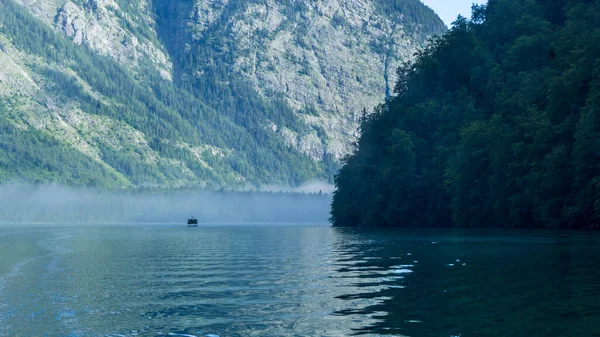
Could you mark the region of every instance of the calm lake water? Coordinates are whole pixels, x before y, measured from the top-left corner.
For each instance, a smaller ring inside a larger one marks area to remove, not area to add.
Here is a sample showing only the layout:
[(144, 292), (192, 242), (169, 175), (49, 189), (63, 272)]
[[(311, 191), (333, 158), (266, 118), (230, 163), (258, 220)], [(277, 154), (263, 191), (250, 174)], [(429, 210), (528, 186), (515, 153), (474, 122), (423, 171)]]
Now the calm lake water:
[(209, 226), (191, 229), (180, 226), (132, 226), (62, 227), (0, 227), (0, 336), (260, 336), (564, 336), (600, 336), (600, 237), (595, 233), (576, 232), (464, 231), (431, 230), (427, 231), (365, 231), (316, 226)]

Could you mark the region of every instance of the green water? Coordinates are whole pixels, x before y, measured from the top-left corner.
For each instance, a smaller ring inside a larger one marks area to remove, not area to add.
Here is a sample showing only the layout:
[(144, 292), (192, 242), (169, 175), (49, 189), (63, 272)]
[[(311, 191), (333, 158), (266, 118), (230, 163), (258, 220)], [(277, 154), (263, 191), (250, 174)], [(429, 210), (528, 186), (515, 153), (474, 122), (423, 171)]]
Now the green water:
[(0, 227), (0, 336), (229, 336), (500, 336), (600, 336), (600, 235), (582, 232), (459, 231), (365, 231), (317, 226), (212, 226), (190, 229), (180, 226), (141, 226), (65, 227)]

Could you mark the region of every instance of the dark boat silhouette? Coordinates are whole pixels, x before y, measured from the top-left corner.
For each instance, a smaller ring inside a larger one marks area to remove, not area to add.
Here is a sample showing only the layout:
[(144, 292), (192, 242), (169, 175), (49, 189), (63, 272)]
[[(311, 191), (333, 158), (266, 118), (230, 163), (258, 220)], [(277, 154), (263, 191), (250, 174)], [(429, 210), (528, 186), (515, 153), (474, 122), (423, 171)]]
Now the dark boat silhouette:
[(198, 220), (193, 217), (192, 216), (189, 220), (188, 218), (187, 225), (189, 227), (198, 227)]

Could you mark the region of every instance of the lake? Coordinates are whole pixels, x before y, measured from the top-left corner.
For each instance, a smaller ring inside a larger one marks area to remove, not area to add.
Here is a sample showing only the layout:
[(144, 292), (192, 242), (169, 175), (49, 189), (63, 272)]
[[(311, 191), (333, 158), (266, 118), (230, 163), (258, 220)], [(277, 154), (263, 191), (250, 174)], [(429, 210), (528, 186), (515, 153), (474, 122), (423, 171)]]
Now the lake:
[(600, 336), (600, 237), (597, 233), (488, 230), (363, 230), (301, 225), (226, 225), (202, 225), (198, 228), (170, 225), (124, 225), (120, 226), (0, 226), (0, 336), (221, 336), (353, 336)]

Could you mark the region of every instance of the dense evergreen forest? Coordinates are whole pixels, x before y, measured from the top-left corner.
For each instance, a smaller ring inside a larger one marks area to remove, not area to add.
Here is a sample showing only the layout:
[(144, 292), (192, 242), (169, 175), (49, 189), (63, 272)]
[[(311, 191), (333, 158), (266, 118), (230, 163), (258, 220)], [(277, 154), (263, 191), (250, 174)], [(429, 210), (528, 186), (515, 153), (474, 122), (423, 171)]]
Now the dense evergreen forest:
[(395, 88), (395, 96), (363, 118), (361, 137), (354, 154), (348, 158), (335, 180), (337, 187), (332, 205), (331, 220), (335, 226), (418, 226), (592, 228), (600, 228), (600, 1), (568, 0), (491, 0), (487, 6), (474, 6), (471, 21), (459, 17), (448, 33), (431, 41), (428, 47), (417, 53), (415, 61), (399, 68), (399, 80)]

